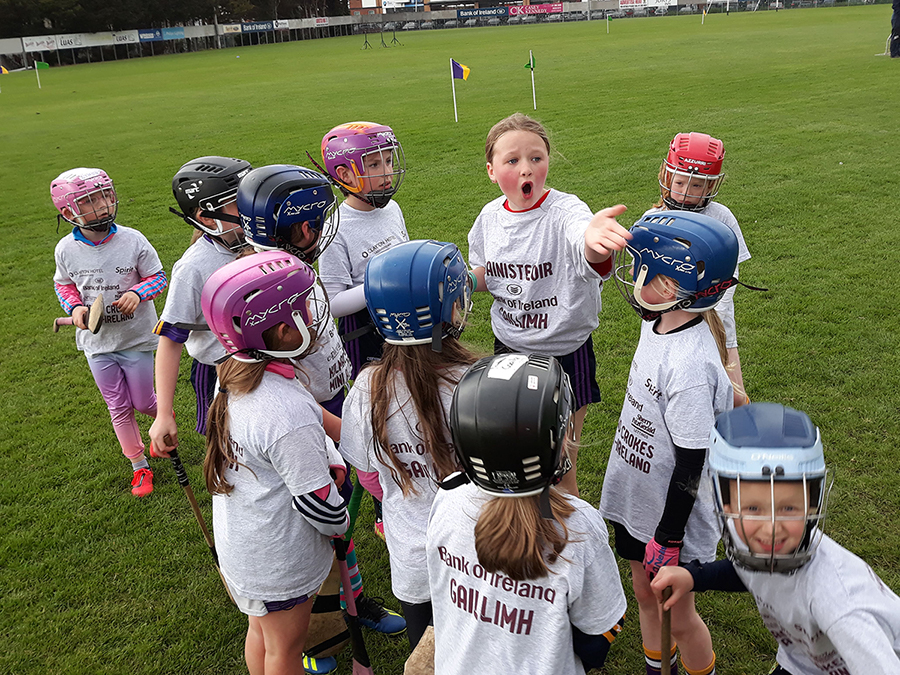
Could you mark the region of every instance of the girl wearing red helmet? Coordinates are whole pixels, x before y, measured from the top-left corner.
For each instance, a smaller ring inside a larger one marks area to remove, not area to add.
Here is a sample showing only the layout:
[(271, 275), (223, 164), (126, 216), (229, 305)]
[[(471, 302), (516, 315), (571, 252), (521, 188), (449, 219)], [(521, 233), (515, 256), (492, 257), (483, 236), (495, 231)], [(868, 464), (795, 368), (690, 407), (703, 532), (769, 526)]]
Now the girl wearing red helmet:
[[(662, 210), (682, 210), (698, 212), (716, 219), (728, 226), (737, 236), (739, 247), (738, 265), (751, 257), (738, 222), (729, 208), (714, 200), (724, 177), (722, 166), (725, 153), (723, 142), (704, 133), (678, 133), (670, 144), (669, 151), (659, 170), (660, 200), (645, 215)], [(739, 406), (749, 401), (744, 388), (736, 332), (733, 300), (735, 288), (728, 290), (716, 310), (715, 315), (720, 318), (725, 332), (729, 361), (728, 369), (730, 377), (735, 386), (735, 405)], [(735, 277), (739, 274), (736, 268)]]

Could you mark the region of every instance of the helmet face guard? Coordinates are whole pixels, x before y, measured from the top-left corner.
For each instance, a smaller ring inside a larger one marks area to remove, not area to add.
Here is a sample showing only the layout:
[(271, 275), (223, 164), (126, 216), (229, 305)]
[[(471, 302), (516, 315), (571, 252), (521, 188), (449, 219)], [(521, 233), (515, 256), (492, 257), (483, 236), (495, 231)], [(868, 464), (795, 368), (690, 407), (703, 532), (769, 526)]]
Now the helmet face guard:
[[(616, 286), (622, 295), (644, 320), (654, 320), (664, 313), (680, 309), (692, 312), (702, 312), (713, 308), (729, 288), (738, 282), (733, 276), (737, 264), (738, 244), (736, 236), (726, 225), (705, 215), (685, 212), (661, 212), (642, 217), (630, 230), (633, 237), (624, 249), (617, 254), (614, 275)], [(672, 280), (677, 286), (675, 299), (661, 303), (652, 303), (642, 295), (644, 290), (656, 281), (657, 275)]]
[(77, 168), (62, 173), (51, 182), (51, 197), (61, 218), (73, 225), (86, 230), (102, 232), (108, 229), (114, 222), (117, 215), (118, 202), (116, 192), (112, 181), (104, 170), (93, 168)]
[[(723, 177), (722, 166), (724, 155), (724, 144), (720, 140), (703, 133), (680, 133), (673, 139), (667, 156), (660, 168), (659, 181), (662, 201), (670, 209), (675, 210), (698, 211), (704, 209), (717, 194)], [(694, 199), (698, 200), (690, 203)]]
[[(228, 353), (237, 360), (252, 362), (276, 358), (291, 358), (303, 355), (313, 347), (318, 332), (329, 315), (325, 291), (318, 285), (315, 271), (297, 258), (280, 250), (250, 255), (232, 262), (216, 271), (205, 283), (201, 297), (201, 305), (208, 324)], [(282, 323), (294, 327), (301, 333), (301, 342), (295, 349), (275, 350), (267, 348), (263, 335), (269, 329)]]
[(469, 479), (483, 491), (493, 496), (520, 497), (541, 494), (561, 478), (570, 466), (565, 449), (569, 434), (574, 398), (566, 373), (553, 357), (518, 354), (505, 354), (484, 358), (475, 363), (461, 379), (454, 393), (450, 414), (450, 425), (456, 453)]
[[(711, 433), (709, 462), (714, 482), (716, 511), (721, 526), (726, 553), (733, 562), (747, 569), (772, 573), (788, 573), (809, 562), (820, 540), (830, 488), (819, 431), (804, 413), (773, 403), (753, 403), (720, 415)], [(787, 541), (795, 541), (794, 547), (786, 551)]]
[(459, 250), (454, 244), (429, 240), (415, 240), (398, 245), (373, 258), (366, 268), (364, 291), (368, 310), (378, 331), (389, 344), (408, 345), (431, 344), (434, 351), (441, 351), (441, 342), (447, 336), (458, 338), (462, 332), (472, 304), (472, 291), (468, 268)]
[[(406, 172), (404, 155), (401, 144), (390, 127), (369, 122), (355, 122), (337, 126), (323, 137), (321, 150), (325, 168), (331, 178), (345, 194), (351, 194), (375, 208), (384, 208), (402, 184)], [(341, 178), (337, 167), (343, 167), (353, 175), (354, 182)]]
[[(226, 206), (235, 202), (239, 183), (251, 170), (251, 164), (245, 160), (216, 156), (205, 156), (190, 161), (183, 165), (173, 178), (172, 186), (173, 194), (182, 212), (169, 209), (192, 226), (209, 235), (218, 239), (231, 232), (240, 233), (240, 218), (223, 212)], [(236, 240), (229, 243), (219, 241), (232, 251), (239, 251), (246, 246), (240, 235)], [(216, 226), (212, 228), (198, 217), (212, 219)]]
[[(242, 182), (237, 194), (238, 210), (246, 239), (258, 250), (285, 250), (310, 265), (314, 263), (335, 237), (339, 224), (337, 201), (326, 178), (317, 172), (297, 165), (272, 165), (253, 170)], [(294, 243), (294, 233), (306, 223), (313, 240), (298, 245)]]

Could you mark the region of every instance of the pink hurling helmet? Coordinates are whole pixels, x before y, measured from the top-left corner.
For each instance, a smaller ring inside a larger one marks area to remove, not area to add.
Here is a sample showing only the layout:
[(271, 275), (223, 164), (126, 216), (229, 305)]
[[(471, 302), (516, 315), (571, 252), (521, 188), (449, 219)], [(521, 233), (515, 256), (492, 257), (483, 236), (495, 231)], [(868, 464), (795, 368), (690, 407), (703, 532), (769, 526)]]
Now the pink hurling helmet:
[[(326, 171), (345, 193), (350, 193), (377, 208), (384, 208), (402, 184), (405, 173), (405, 159), (402, 148), (390, 126), (361, 121), (338, 125), (325, 134), (322, 140), (321, 149)], [(337, 171), (338, 166), (346, 166), (356, 179), (356, 186), (340, 180)], [(381, 187), (374, 187), (367, 193), (362, 192), (362, 177), (381, 180)], [(366, 157), (375, 154), (380, 155), (377, 169), (367, 171)]]
[[(115, 221), (118, 203), (114, 186), (112, 181), (105, 171), (95, 168), (76, 168), (64, 172), (51, 182), (51, 197), (62, 218), (73, 225), (86, 229), (101, 231), (106, 229)], [(64, 213), (64, 209), (69, 211), (69, 217)]]
[[(254, 362), (275, 358), (291, 358), (303, 355), (316, 340), (316, 332), (328, 315), (328, 306), (323, 292), (317, 292), (317, 277), (314, 270), (294, 256), (280, 250), (252, 254), (229, 263), (212, 274), (204, 285), (201, 297), (202, 311), (210, 328), (230, 355), (239, 361)], [(303, 336), (302, 344), (294, 350), (276, 351), (268, 348), (263, 338), (264, 331), (282, 323), (296, 327)]]

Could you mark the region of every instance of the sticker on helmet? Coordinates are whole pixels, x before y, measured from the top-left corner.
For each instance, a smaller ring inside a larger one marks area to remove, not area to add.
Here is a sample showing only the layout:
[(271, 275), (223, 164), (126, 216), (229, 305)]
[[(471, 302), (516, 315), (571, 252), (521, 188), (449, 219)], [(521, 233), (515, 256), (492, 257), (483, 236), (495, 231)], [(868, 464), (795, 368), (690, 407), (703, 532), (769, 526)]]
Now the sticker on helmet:
[(521, 354), (509, 354), (496, 359), (492, 362), (487, 374), (488, 379), (510, 380), (515, 373), (524, 365), (529, 361), (527, 355)]
[(527, 388), (530, 390), (537, 390), (538, 388), (539, 380), (537, 376), (533, 375), (529, 375), (527, 379)]

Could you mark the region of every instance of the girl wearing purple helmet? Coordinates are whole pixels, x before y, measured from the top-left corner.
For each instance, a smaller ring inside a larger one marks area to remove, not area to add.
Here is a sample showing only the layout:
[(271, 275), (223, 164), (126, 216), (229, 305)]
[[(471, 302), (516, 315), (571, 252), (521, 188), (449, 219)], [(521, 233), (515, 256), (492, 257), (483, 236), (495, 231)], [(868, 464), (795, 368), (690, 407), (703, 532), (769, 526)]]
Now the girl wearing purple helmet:
[(329, 539), (345, 533), (350, 521), (330, 471), (329, 451), (337, 456), (323, 429), (321, 407), (296, 377), (294, 365), (313, 349), (328, 307), (314, 293), (316, 273), (298, 258), (281, 251), (269, 251), (239, 259), (213, 273), (202, 289), (201, 304), (206, 321), (230, 357), (218, 366), (219, 392), (209, 410), (204, 473), (208, 490), (213, 496), (213, 525), (221, 569), (239, 609), (249, 617), (245, 656), (250, 673), (302, 673), (304, 648), (313, 602), (309, 602), (331, 570), (332, 552)]
[[(60, 218), (73, 225), (73, 230), (56, 245), (54, 285), (60, 303), (79, 329), (76, 334), (77, 349), (84, 351), (96, 383), (107, 404), (118, 441), (133, 470), (132, 493), (141, 498), (153, 491), (153, 475), (144, 453), (144, 446), (134, 413), (135, 409), (154, 418), (157, 413), (157, 402), (153, 386), (153, 352), (158, 342), (152, 331), (157, 319), (153, 299), (167, 286), (167, 280), (157, 253), (142, 233), (115, 223), (118, 202), (113, 182), (104, 170), (93, 168), (76, 168), (63, 173), (51, 182), (51, 196)], [(85, 329), (89, 305), (104, 293), (103, 328), (95, 334)]]
[(384, 342), (377, 333), (366, 310), (361, 288), (368, 263), (373, 257), (409, 239), (401, 209), (392, 198), (402, 183), (405, 173), (405, 161), (401, 145), (390, 127), (369, 122), (353, 122), (336, 126), (323, 137), (321, 150), (325, 171), (346, 198), (339, 208), (340, 227), (331, 246), (321, 254), (319, 265), (322, 282), (334, 305), (345, 305), (343, 293), (350, 292), (357, 304), (342, 310), (349, 313), (338, 317), (340, 335), (354, 337), (344, 344), (352, 363), (352, 379), (356, 378), (360, 369), (369, 362), (380, 358)]

